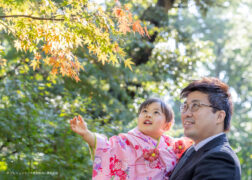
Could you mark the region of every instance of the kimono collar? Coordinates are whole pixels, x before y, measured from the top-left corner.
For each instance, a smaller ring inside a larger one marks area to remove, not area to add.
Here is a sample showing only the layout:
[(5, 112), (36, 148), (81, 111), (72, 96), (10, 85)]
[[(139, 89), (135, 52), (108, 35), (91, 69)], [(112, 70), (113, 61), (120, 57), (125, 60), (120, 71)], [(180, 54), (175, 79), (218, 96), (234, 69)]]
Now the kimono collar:
[(160, 141), (160, 139), (162, 136), (157, 140), (150, 137), (151, 136), (144, 135), (137, 127), (133, 129), (128, 132), (128, 133), (141, 139), (145, 142), (151, 144), (156, 147), (157, 147)]

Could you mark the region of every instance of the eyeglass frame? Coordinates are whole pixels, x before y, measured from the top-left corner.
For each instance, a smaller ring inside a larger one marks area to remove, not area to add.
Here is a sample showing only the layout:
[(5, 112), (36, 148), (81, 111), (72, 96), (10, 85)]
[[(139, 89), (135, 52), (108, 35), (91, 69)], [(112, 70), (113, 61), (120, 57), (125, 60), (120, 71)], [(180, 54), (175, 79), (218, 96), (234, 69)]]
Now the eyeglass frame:
[[(180, 112), (183, 113), (187, 112), (188, 108), (190, 111), (191, 112), (195, 112), (199, 110), (202, 106), (209, 107), (219, 110), (221, 110), (221, 109), (212, 105), (208, 105), (200, 102), (199, 101), (195, 101), (189, 104), (185, 103), (183, 103), (180, 107)], [(195, 110), (192, 111), (192, 104), (197, 104), (198, 102), (199, 107)], [(184, 105), (188, 105), (187, 106), (186, 110), (183, 109)]]

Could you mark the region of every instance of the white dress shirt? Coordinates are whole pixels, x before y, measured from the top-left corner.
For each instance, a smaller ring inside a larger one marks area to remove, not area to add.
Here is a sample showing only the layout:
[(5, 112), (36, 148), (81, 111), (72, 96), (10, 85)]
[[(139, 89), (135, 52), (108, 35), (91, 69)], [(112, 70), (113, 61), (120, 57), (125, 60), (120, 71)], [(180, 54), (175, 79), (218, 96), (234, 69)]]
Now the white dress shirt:
[(196, 151), (197, 151), (206, 144), (215, 138), (219, 136), (224, 134), (224, 132), (222, 132), (213, 136), (211, 136), (203, 140), (196, 145), (194, 145), (195, 152)]

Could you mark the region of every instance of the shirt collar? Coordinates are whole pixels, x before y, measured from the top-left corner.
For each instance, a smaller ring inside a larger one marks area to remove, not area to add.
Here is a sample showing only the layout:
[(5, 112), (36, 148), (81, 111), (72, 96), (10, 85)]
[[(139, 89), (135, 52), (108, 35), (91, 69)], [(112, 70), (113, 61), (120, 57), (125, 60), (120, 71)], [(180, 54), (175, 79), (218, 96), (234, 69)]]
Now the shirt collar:
[(224, 132), (222, 132), (213, 136), (211, 136), (203, 140), (196, 145), (194, 145), (195, 152), (196, 151), (197, 151), (206, 144), (215, 138), (219, 136), (224, 134)]

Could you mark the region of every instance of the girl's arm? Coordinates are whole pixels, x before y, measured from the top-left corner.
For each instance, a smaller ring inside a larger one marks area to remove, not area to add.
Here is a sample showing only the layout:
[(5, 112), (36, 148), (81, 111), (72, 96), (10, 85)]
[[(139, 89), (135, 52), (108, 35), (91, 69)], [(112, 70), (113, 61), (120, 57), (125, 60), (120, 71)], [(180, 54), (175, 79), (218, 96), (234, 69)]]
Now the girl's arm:
[(93, 148), (95, 147), (95, 136), (93, 132), (92, 134), (92, 132), (88, 130), (87, 125), (86, 123), (80, 115), (78, 117), (74, 117), (74, 118), (70, 120), (70, 125), (72, 130), (78, 134), (81, 135), (85, 142), (86, 141), (92, 149)]

